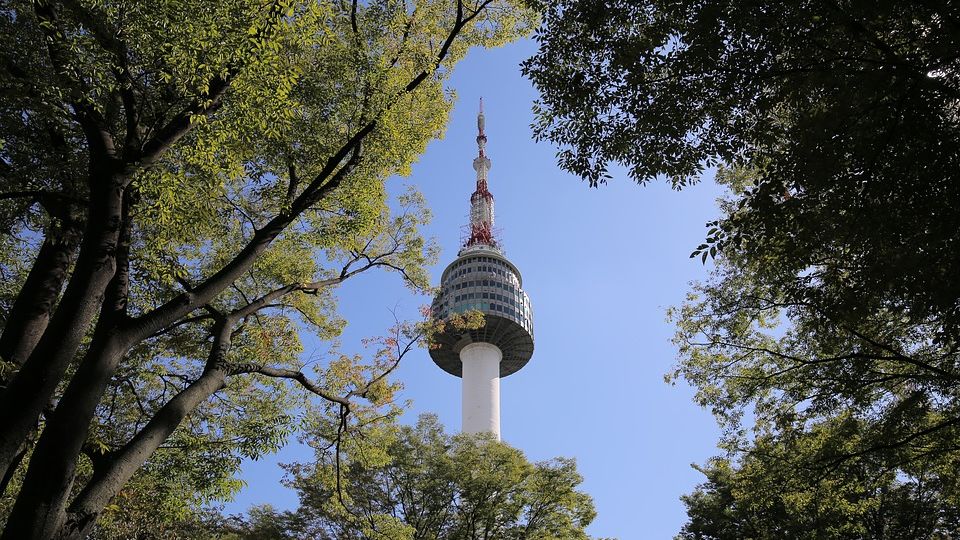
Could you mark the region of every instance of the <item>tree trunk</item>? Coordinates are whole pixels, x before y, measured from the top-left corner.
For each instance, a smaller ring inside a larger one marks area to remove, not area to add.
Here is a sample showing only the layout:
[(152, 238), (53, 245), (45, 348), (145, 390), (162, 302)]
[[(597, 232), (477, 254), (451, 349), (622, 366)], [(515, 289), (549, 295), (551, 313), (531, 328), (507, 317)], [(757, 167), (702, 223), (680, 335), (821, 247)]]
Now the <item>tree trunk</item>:
[[(26, 476), (4, 532), (4, 538), (50, 537), (60, 525), (63, 509), (71, 492), (78, 455), (89, 431), (90, 421), (82, 404), (90, 402), (90, 411), (94, 410), (110, 379), (113, 369), (97, 374), (98, 365), (85, 362), (80, 366), (53, 413), (49, 417), (31, 457)], [(116, 269), (110, 283), (106, 289), (92, 342), (87, 357), (107, 359), (114, 368), (131, 344), (122, 340), (120, 328), (125, 319), (129, 284), (129, 253), (132, 225), (130, 214), (133, 192), (127, 189), (122, 198), (120, 230), (113, 255)]]
[[(3, 532), (2, 540), (26, 539), (47, 539), (55, 537), (63, 518), (63, 512), (72, 489), (77, 458), (89, 427), (88, 420), (81, 428), (84, 438), (76, 445), (76, 430), (59, 428), (72, 422), (82, 421), (86, 416), (84, 412), (68, 407), (58, 406), (47, 421), (31, 456), (24, 481)], [(124, 348), (117, 335), (109, 329), (101, 329), (94, 337), (89, 354), (94, 354), (102, 358), (112, 358), (122, 356)], [(73, 388), (75, 394), (79, 387), (73, 384), (91, 383), (100, 377), (87, 372), (78, 371), (61, 401), (69, 397), (69, 388)], [(89, 388), (89, 396), (99, 396), (103, 390), (98, 388)]]
[[(41, 539), (53, 538), (63, 523), (65, 506), (73, 485), (77, 457), (88, 434), (91, 421), (101, 397), (124, 354), (143, 337), (139, 334), (147, 329), (140, 324), (115, 326), (102, 315), (94, 341), (59, 402), (55, 411), (47, 423), (31, 458), (23, 485), (0, 540)], [(175, 316), (171, 322), (202, 305), (231, 283), (254, 262), (281, 230), (282, 226), (259, 236), (241, 252), (242, 256), (217, 273), (215, 283), (223, 285), (218, 288), (209, 287), (200, 294), (187, 293), (183, 303), (173, 303)]]
[(94, 470), (93, 476), (71, 505), (67, 518), (57, 538), (79, 540), (87, 536), (105, 506), (172, 433), (187, 416), (223, 386), (227, 376), (224, 363), (232, 343), (232, 325), (236, 322), (235, 318), (228, 317), (219, 320), (213, 327), (214, 340), (202, 375), (158, 410), (148, 423), (122, 448), (111, 454), (107, 462)]
[(28, 445), (25, 444), (19, 453), (15, 457), (11, 465), (0, 481), (0, 498), (4, 495), (8, 486), (12, 480), (15, 474), (17, 469), (28, 451)]
[(215, 368), (206, 372), (162, 407), (143, 429), (99, 470), (94, 472), (93, 477), (76, 498), (70, 508), (59, 538), (81, 540), (88, 535), (103, 509), (125, 484), (167, 439), (187, 416), (223, 386), (227, 375), (221, 368)]
[(94, 175), (93, 182), (101, 186), (91, 194), (93, 198), (87, 218), (87, 225), (76, 266), (62, 298), (46, 329), (20, 370), (11, 380), (0, 396), (0, 474), (6, 474), (29, 435), (35, 429), (43, 409), (47, 406), (97, 312), (106, 289), (115, 271), (115, 254), (121, 219), (122, 184), (115, 178)]
[[(26, 280), (20, 291), (8, 317), (0, 339), (0, 358), (19, 367), (23, 365), (41, 337), (62, 290), (65, 279), (81, 239), (82, 227), (78, 220), (67, 217), (59, 227), (51, 227), (38, 253)], [(0, 385), (4, 385), (7, 381), (0, 377)]]
[[(302, 194), (294, 204), (294, 210), (276, 217), (257, 233), (231, 261), (196, 288), (180, 295), (155, 310), (130, 321), (113, 321), (101, 314), (94, 341), (58, 403), (56, 410), (47, 423), (31, 458), (24, 484), (0, 540), (51, 538), (61, 526), (68, 497), (73, 485), (76, 461), (86, 437), (97, 406), (121, 359), (131, 347), (210, 301), (251, 267), (258, 258), (296, 217), (317, 201), (331, 192), (356, 166), (360, 156), (359, 148), (361, 139), (372, 130), (374, 124), (369, 124), (334, 156), (315, 182), (319, 184), (332, 173), (332, 178), (310, 195)], [(121, 298), (112, 291), (103, 308), (109, 313), (111, 305)], [(351, 144), (354, 149), (349, 159), (333, 174), (336, 167), (350, 150)], [(115, 255), (111, 260), (111, 271), (118, 261)], [(114, 247), (119, 238), (114, 235)], [(0, 436), (0, 451), (4, 450)]]

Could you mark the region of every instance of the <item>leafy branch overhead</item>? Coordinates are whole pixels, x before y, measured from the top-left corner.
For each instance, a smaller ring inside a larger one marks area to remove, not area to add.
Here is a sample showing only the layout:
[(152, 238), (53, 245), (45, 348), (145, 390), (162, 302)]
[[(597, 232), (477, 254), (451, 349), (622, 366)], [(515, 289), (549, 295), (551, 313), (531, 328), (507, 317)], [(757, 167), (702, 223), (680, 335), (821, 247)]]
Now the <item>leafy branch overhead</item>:
[(673, 313), (679, 361), (669, 380), (684, 379), (697, 389), (696, 401), (713, 412), (725, 431), (720, 445), (727, 453), (701, 468), (708, 480), (684, 500), (690, 518), (681, 538), (897, 538), (948, 537), (957, 535), (958, 439), (960, 423), (960, 235), (960, 116), (960, 9), (951, 2), (837, 2), (562, 0), (539, 4), (545, 20), (535, 37), (540, 49), (522, 68), (542, 95), (535, 107), (534, 135), (559, 146), (558, 164), (596, 186), (606, 182), (612, 165), (623, 165), (633, 180), (642, 184), (663, 176), (677, 190), (713, 173), (726, 192), (720, 201), (720, 218), (707, 224), (706, 238), (690, 255), (715, 262), (710, 274)]
[[(342, 327), (330, 288), (364, 271), (379, 268), (396, 272), (414, 290), (424, 290), (436, 248), (418, 233), (429, 216), (415, 191), (389, 203), (383, 183), (389, 175), (405, 174), (429, 141), (441, 134), (453, 97), (443, 87), (453, 67), (471, 47), (497, 46), (527, 32), (535, 16), (506, 0), (391, 2), (262, 1), (32, 2), (13, 0), (0, 9), (0, 69), (3, 100), (0, 115), (0, 256), (4, 277), (0, 354), (4, 361), (0, 399), (0, 469), (3, 473), (5, 538), (84, 537), (124, 485), (156, 486), (157, 475), (173, 474), (209, 497), (223, 497), (237, 488), (231, 479), (241, 455), (254, 456), (279, 446), (290, 431), (290, 385), (344, 405), (334, 378), (315, 380), (300, 372), (300, 328), (332, 340)], [(379, 382), (360, 393), (381, 400)], [(382, 381), (382, 370), (367, 375)]]

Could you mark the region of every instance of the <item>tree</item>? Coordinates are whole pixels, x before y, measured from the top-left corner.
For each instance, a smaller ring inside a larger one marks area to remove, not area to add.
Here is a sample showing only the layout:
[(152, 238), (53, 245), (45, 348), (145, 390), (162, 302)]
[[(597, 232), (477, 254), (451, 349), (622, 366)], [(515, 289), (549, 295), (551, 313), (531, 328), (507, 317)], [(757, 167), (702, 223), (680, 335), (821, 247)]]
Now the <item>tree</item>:
[[(196, 409), (234, 377), (263, 395), (263, 377), (294, 382), (349, 409), (344, 396), (330, 393), (293, 368), (291, 330), (301, 320), (328, 337), (338, 324), (329, 317), (310, 320), (330, 306), (327, 289), (364, 267), (390, 267), (412, 273), (426, 261), (422, 242), (402, 237), (402, 249), (379, 251), (390, 235), (383, 228), (384, 178), (405, 171), (431, 138), (439, 134), (450, 104), (442, 82), (471, 45), (492, 46), (513, 38), (528, 28), (528, 13), (495, 0), (357, 3), (238, 0), (234, 2), (9, 2), (0, 7), (3, 100), (0, 104), (0, 219), (11, 238), (3, 242), (3, 270), (21, 287), (7, 289), (0, 350), (4, 363), (0, 411), (0, 467), (6, 487), (20, 472), (19, 463), (30, 455), (3, 538), (83, 537), (110, 499)], [(107, 393), (133, 380), (125, 405), (142, 405), (143, 420), (119, 427), (97, 424), (98, 415), (115, 415)], [(343, 266), (325, 269), (312, 261), (323, 252)], [(86, 485), (75, 484), (85, 462), (93, 470)], [(97, 445), (115, 435), (121, 446)], [(24, 253), (33, 255), (32, 264), (21, 264)]]
[(790, 438), (760, 437), (736, 465), (724, 458), (715, 458), (699, 469), (708, 479), (691, 494), (683, 497), (689, 520), (677, 538), (707, 540), (782, 538), (916, 539), (954, 537), (960, 529), (956, 483), (956, 469), (930, 468), (924, 462), (911, 467), (909, 476), (898, 474), (878, 460), (845, 461), (826, 468), (821, 460), (822, 453), (836, 446), (854, 447), (857, 427), (849, 416), (815, 425), (808, 433), (799, 433)]
[[(823, 298), (843, 298), (844, 280), (819, 278), (821, 273), (838, 270), (830, 264), (812, 268), (790, 280), (785, 273), (804, 255), (746, 242), (727, 246), (718, 257), (710, 280), (697, 286), (683, 306), (673, 312), (681, 361), (670, 378), (684, 378), (697, 388), (696, 401), (714, 412), (725, 432), (721, 444), (738, 469), (730, 483), (739, 489), (739, 499), (725, 500), (754, 520), (765, 514), (758, 538), (777, 523), (797, 531), (822, 530), (826, 536), (883, 538), (916, 537), (901, 531), (909, 524), (895, 523), (897, 514), (921, 515), (917, 535), (957, 530), (958, 524), (946, 510), (956, 507), (960, 484), (955, 473), (960, 454), (956, 444), (960, 431), (956, 346), (942, 339), (942, 326), (935, 320), (918, 319), (879, 292), (865, 299), (824, 302)], [(718, 175), (734, 192), (721, 206), (726, 214), (741, 212), (737, 193), (752, 178), (750, 172), (726, 170)], [(710, 487), (698, 495), (717, 494), (693, 501), (692, 511), (705, 512), (703, 503), (716, 504), (723, 491)], [(692, 513), (690, 528), (700, 519)], [(839, 515), (823, 515), (832, 507)], [(830, 532), (834, 526), (847, 532)]]
[[(829, 478), (842, 464), (870, 474), (891, 470), (906, 484), (919, 482), (923, 470), (944, 484), (933, 491), (942, 503), (954, 501), (955, 479), (943, 473), (956, 465), (960, 417), (960, 357), (960, 288), (957, 239), (960, 159), (958, 104), (960, 100), (960, 11), (949, 2), (631, 2), (611, 0), (572, 0), (544, 5), (545, 25), (538, 31), (539, 53), (523, 67), (542, 93), (535, 133), (560, 145), (560, 164), (596, 185), (605, 181), (610, 162), (624, 164), (639, 183), (665, 174), (677, 189), (690, 183), (707, 168), (719, 164), (718, 180), (729, 188), (720, 219), (708, 224), (707, 239), (690, 256), (715, 257), (715, 269), (675, 314), (680, 361), (672, 377), (682, 377), (698, 388), (697, 401), (714, 412), (724, 429), (723, 445), (734, 465), (756, 458), (753, 440), (769, 438), (776, 447), (799, 452), (792, 439), (813, 437), (821, 426), (845, 426), (845, 441), (812, 454)], [(790, 466), (769, 461), (769, 478)]]
[(563, 539), (588, 538), (584, 531), (595, 515), (591, 498), (576, 489), (582, 480), (572, 460), (560, 458), (535, 464), (528, 462), (521, 452), (485, 435), (446, 435), (435, 416), (422, 415), (415, 427), (384, 424), (363, 439), (348, 439), (341, 461), (332, 449), (324, 443), (332, 426), (321, 421), (311, 443), (316, 449), (316, 462), (288, 465), (289, 483), (300, 493), (300, 508), (269, 520), (257, 515), (253, 526), (265, 531), (268, 523), (286, 523), (285, 538), (388, 539)]
[[(380, 410), (389, 403), (395, 385), (385, 379), (418, 338), (424, 326), (400, 325), (389, 337), (369, 343), (375, 352), (372, 361), (339, 355), (331, 348), (331, 359), (315, 363), (315, 377), (307, 377), (298, 333), (311, 330), (323, 339), (338, 335), (342, 325), (330, 287), (371, 268), (392, 267), (403, 273), (411, 287), (426, 287), (422, 264), (432, 258), (417, 231), (426, 214), (418, 195), (411, 193), (401, 197), (407, 203), (396, 217), (385, 214), (372, 222), (374, 233), (327, 248), (326, 254), (333, 256), (336, 248), (359, 242), (363, 247), (330, 277), (278, 294), (270, 283), (273, 270), (291, 271), (291, 258), (304, 257), (300, 250), (278, 250), (272, 253), (272, 264), (259, 267), (255, 275), (234, 284), (232, 295), (223, 295), (197, 323), (180, 325), (156, 336), (129, 354), (108, 386), (82, 449), (70, 511), (106, 505), (106, 524), (132, 521), (159, 538), (165, 522), (181, 522), (186, 514), (205, 503), (229, 497), (241, 485), (233, 477), (243, 458), (256, 458), (283, 445), (296, 421), (295, 413), (313, 393), (340, 405), (345, 429), (347, 412), (369, 406)], [(11, 492), (22, 491), (23, 475), (13, 479)], [(313, 258), (297, 262), (297, 267), (313, 267)], [(300, 388), (288, 388), (284, 380), (294, 381)], [(328, 273), (324, 268), (313, 268), (313, 272)]]
[(679, 2), (599, 0), (569, 0), (543, 5), (545, 23), (537, 33), (540, 51), (523, 68), (541, 93), (534, 133), (561, 146), (559, 164), (596, 184), (606, 179), (608, 162), (622, 163), (639, 183), (665, 174), (677, 188), (694, 181), (705, 167), (720, 163), (754, 169), (752, 183), (740, 193), (740, 211), (714, 224), (698, 254), (705, 257), (734, 241), (749, 241), (780, 252), (791, 249), (796, 265), (784, 269), (785, 275), (832, 263), (839, 272), (823, 272), (820, 279), (844, 279), (846, 296), (822, 301), (848, 303), (880, 293), (921, 318), (936, 319), (947, 341), (958, 334), (957, 237), (960, 215), (956, 207), (960, 150), (956, 107), (960, 96), (960, 10), (950, 2)]

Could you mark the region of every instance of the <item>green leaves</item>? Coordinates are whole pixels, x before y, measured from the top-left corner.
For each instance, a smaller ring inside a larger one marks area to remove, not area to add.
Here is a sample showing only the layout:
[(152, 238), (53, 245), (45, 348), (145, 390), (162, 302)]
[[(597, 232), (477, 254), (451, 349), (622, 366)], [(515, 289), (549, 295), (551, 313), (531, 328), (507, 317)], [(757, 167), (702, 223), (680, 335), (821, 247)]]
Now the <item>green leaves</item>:
[[(126, 463), (144, 467), (129, 488), (134, 492), (107, 519), (113, 527), (148, 513), (150, 489), (158, 491), (155, 526), (184, 516), (198, 505), (230, 496), (240, 485), (233, 477), (243, 457), (254, 458), (277, 449), (291, 433), (291, 411), (319, 394), (332, 409), (341, 390), (375, 410), (396, 415), (395, 384), (385, 378), (405, 352), (381, 346), (368, 362), (337, 356), (319, 368), (320, 383), (311, 383), (302, 372), (300, 332), (309, 331), (328, 341), (336, 338), (343, 326), (331, 288), (362, 272), (378, 268), (394, 271), (416, 292), (429, 287), (426, 267), (436, 257), (436, 246), (420, 234), (430, 215), (414, 190), (391, 202), (383, 185), (388, 176), (405, 175), (430, 140), (441, 135), (454, 97), (442, 85), (469, 48), (499, 45), (530, 31), (534, 15), (509, 0), (459, 6), (446, 0), (361, 2), (233, 0), (211, 4), (201, 0), (37, 2), (13, 0), (0, 13), (1, 177), (14, 194), (0, 199), (0, 269), (3, 273), (0, 303), (6, 313), (28, 268), (17, 259), (36, 250), (29, 242), (8, 242), (9, 237), (35, 239), (65, 217), (86, 215), (93, 229), (111, 236), (117, 227), (99, 212), (105, 191), (122, 199), (130, 241), (129, 259), (107, 239), (82, 244), (104, 247), (98, 271), (117, 269), (111, 292), (91, 291), (92, 303), (108, 298), (124, 306), (123, 324), (102, 316), (95, 331), (134, 335), (97, 373), (98, 381), (76, 391), (92, 405), (100, 398), (90, 442), (115, 451), (124, 449), (165, 406), (191, 388), (211, 400), (161, 416), (179, 428), (154, 455), (154, 446)], [(123, 474), (102, 480), (85, 467), (77, 485), (98, 483), (106, 497), (120, 490)], [(57, 427), (80, 443), (86, 421)], [(424, 330), (414, 325), (397, 331), (416, 343)], [(87, 523), (104, 504), (91, 499), (81, 521)], [(67, 477), (43, 486), (75, 484)], [(139, 536), (142, 531), (117, 532), (117, 536)], [(86, 363), (106, 360), (91, 352)]]
[[(680, 376), (697, 388), (696, 402), (711, 409), (724, 429), (721, 444), (738, 470), (728, 493), (711, 481), (687, 499), (691, 519), (684, 531), (691, 538), (765, 538), (776, 533), (792, 537), (900, 537), (898, 512), (929, 504), (923, 515), (939, 515), (941, 505), (951, 506), (958, 485), (956, 475), (946, 472), (959, 457), (951, 442), (957, 435), (958, 403), (955, 350), (939, 342), (940, 324), (917, 317), (881, 288), (864, 297), (850, 289), (852, 259), (823, 259), (816, 265), (804, 265), (806, 253), (771, 240), (727, 244), (709, 281), (698, 284), (686, 302), (672, 312), (680, 361), (670, 380)], [(922, 522), (928, 531), (952, 530), (954, 517), (932, 518)], [(728, 220), (738, 223), (740, 208), (728, 202), (723, 206), (734, 213)], [(872, 531), (871, 524), (890, 522), (887, 532)]]
[(834, 419), (812, 425), (809, 430), (779, 437), (763, 436), (752, 443), (736, 461), (715, 457), (703, 467), (696, 467), (708, 480), (683, 499), (690, 519), (677, 538), (718, 539), (786, 537), (793, 538), (878, 538), (935, 537), (953, 534), (957, 527), (956, 496), (951, 487), (956, 483), (955, 470), (924, 466), (912, 468), (909, 475), (897, 474), (882, 460), (853, 458), (863, 427), (849, 415), (840, 415)]
[(583, 529), (596, 517), (590, 497), (575, 488), (583, 481), (572, 460), (560, 458), (546, 462), (529, 463), (521, 452), (485, 435), (447, 435), (435, 416), (423, 415), (414, 427), (381, 422), (364, 437), (345, 440), (341, 455), (322, 445), (323, 431), (315, 442), (317, 462), (288, 465), (291, 485), (299, 491), (302, 505), (296, 511), (275, 516), (268, 521), (285, 524), (287, 537), (314, 536), (353, 539), (367, 538), (390, 539), (417, 538), (427, 535), (438, 539), (523, 538), (587, 539)]
[[(960, 91), (959, 34), (943, 23), (958, 16), (953, 6), (886, 1), (867, 4), (823, 2), (689, 2), (572, 0), (543, 5), (544, 25), (536, 34), (540, 49), (522, 68), (541, 92), (534, 135), (559, 145), (558, 163), (597, 186), (612, 162), (622, 164), (639, 184), (664, 175), (675, 188), (685, 187), (709, 167), (720, 165), (716, 179), (730, 190), (720, 203), (722, 219), (707, 224), (707, 238), (690, 256), (715, 260), (714, 272), (674, 314), (680, 362), (672, 377), (682, 377), (697, 388), (696, 401), (718, 416), (732, 463), (712, 468), (707, 486), (692, 499), (690, 538), (847, 537), (909, 537), (879, 505), (889, 503), (902, 510), (924, 506), (933, 513), (955, 501), (956, 477), (941, 472), (957, 461), (955, 418), (960, 416), (957, 344), (960, 337), (960, 288), (957, 239), (960, 157), (956, 104)], [(957, 528), (951, 517), (926, 529), (930, 535)], [(711, 515), (709, 527), (699, 530), (695, 511)], [(873, 519), (889, 528), (869, 529)], [(806, 472), (820, 466), (820, 478)]]

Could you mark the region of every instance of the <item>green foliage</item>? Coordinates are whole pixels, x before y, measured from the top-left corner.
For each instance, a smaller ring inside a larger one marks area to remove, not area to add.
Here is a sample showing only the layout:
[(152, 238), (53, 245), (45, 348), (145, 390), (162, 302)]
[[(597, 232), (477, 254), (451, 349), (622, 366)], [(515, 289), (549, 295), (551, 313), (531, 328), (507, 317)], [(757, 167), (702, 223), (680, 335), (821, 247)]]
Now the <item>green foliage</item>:
[(715, 458), (704, 467), (697, 467), (708, 479), (691, 494), (682, 497), (689, 518), (678, 538), (706, 540), (795, 538), (800, 539), (860, 539), (953, 538), (960, 529), (956, 468), (955, 462), (939, 466), (920, 463), (909, 466), (909, 474), (900, 474), (874, 459), (823, 462), (823, 455), (839, 448), (856, 449), (859, 428), (849, 416), (818, 423), (806, 433), (798, 433), (788, 438), (763, 437), (757, 440), (736, 466), (727, 459)]
[(715, 270), (671, 316), (678, 326), (679, 365), (668, 379), (683, 378), (697, 388), (696, 401), (714, 412), (725, 431), (721, 443), (730, 461), (707, 466), (708, 484), (687, 500), (690, 510), (689, 538), (863, 538), (915, 537), (895, 517), (912, 506), (927, 512), (915, 535), (955, 534), (955, 521), (940, 510), (956, 504), (955, 468), (960, 411), (957, 344), (960, 339), (960, 288), (957, 239), (960, 157), (956, 105), (960, 92), (958, 10), (945, 2), (689, 2), (573, 0), (542, 4), (545, 24), (536, 35), (541, 49), (523, 68), (542, 93), (535, 132), (561, 146), (560, 165), (597, 184), (605, 181), (609, 163), (622, 163), (641, 184), (663, 174), (677, 189), (692, 182), (707, 168), (719, 164), (718, 181), (729, 188), (720, 219), (708, 224), (707, 239), (691, 256), (715, 259)]
[[(255, 458), (278, 449), (297, 427), (297, 411), (314, 398), (336, 411), (331, 399), (344, 397), (358, 415), (366, 408), (394, 413), (393, 384), (385, 377), (424, 331), (405, 325), (368, 360), (332, 352), (305, 375), (300, 334), (308, 330), (324, 340), (335, 340), (343, 326), (331, 288), (362, 271), (379, 268), (397, 272), (414, 291), (425, 291), (438, 248), (420, 234), (430, 217), (421, 196), (412, 188), (392, 203), (383, 184), (392, 175), (406, 175), (428, 142), (442, 133), (454, 96), (443, 87), (453, 68), (471, 47), (497, 46), (527, 33), (536, 17), (510, 1), (450, 2), (227, 1), (214, 4), (196, 0), (35, 2), (12, 0), (0, 3), (0, 225), (0, 312), (4, 322), (38, 244), (65, 217), (96, 221), (96, 188), (126, 177), (124, 209), (129, 215), (130, 261), (120, 260), (118, 276), (129, 270), (128, 290), (120, 291), (126, 317), (140, 321), (210, 280), (257, 242), (269, 242), (241, 276), (220, 288), (212, 300), (134, 344), (122, 359), (97, 407), (72, 496), (90, 480), (98, 462), (110, 462), (175, 398), (216, 368), (227, 375), (223, 386), (193, 410), (106, 509), (98, 534), (105, 537), (136, 536), (195, 518), (198, 506), (230, 497), (241, 486), (234, 476), (242, 458)], [(219, 322), (234, 314), (226, 348), (210, 343)], [(352, 148), (356, 167), (348, 169), (349, 155), (336, 156)], [(3, 509), (20, 486), (16, 485), (4, 496)], [(16, 367), (4, 364), (0, 373), (6, 379)], [(346, 171), (346, 177), (331, 183), (334, 171)], [(88, 352), (90, 331), (78, 355)]]
[(736, 162), (773, 154), (781, 157), (772, 163), (788, 188), (796, 181), (836, 182), (840, 173), (855, 181), (854, 170), (836, 165), (859, 165), (863, 174), (909, 172), (907, 160), (887, 160), (884, 153), (917, 158), (912, 163), (929, 163), (931, 169), (910, 171), (908, 178), (937, 176), (948, 171), (957, 146), (946, 142), (957, 128), (949, 113), (958, 90), (956, 7), (948, 3), (860, 2), (678, 2), (614, 0), (567, 0), (538, 3), (545, 22), (536, 35), (540, 50), (523, 68), (540, 91), (535, 134), (565, 147), (559, 156), (561, 165), (595, 183), (603, 180), (608, 162), (623, 163), (638, 182), (666, 174), (678, 187), (694, 179), (703, 167), (719, 161)]
[[(956, 234), (960, 216), (951, 201), (958, 199), (960, 152), (955, 104), (960, 94), (960, 65), (954, 53), (960, 43), (957, 7), (948, 3), (887, 2), (679, 2), (599, 0), (573, 0), (545, 5), (545, 26), (538, 32), (539, 52), (523, 68), (541, 91), (536, 134), (561, 145), (560, 164), (596, 184), (604, 178), (608, 162), (622, 162), (638, 182), (666, 174), (677, 188), (692, 181), (708, 166), (719, 163), (748, 169), (749, 180), (741, 181), (737, 210), (712, 225), (708, 241), (694, 252), (706, 259), (733, 242), (746, 243), (778, 260), (786, 280), (822, 281), (837, 289), (836, 296), (812, 298), (825, 307), (837, 302), (869, 314), (871, 297), (881, 293), (891, 309), (909, 311), (916, 320), (931, 320), (944, 340), (953, 340), (958, 332)], [(803, 277), (808, 268), (827, 265), (834, 269)]]
[[(139, 521), (128, 513), (151, 512), (150, 523), (178, 524), (208, 503), (230, 499), (243, 485), (235, 478), (243, 458), (257, 458), (280, 448), (301, 422), (296, 413), (314, 396), (305, 389), (275, 378), (256, 375), (231, 377), (213, 399), (202, 403), (152, 457), (106, 513), (100, 534), (127, 534), (121, 524)], [(108, 451), (120, 447), (135, 434), (175, 395), (200, 376), (209, 347), (204, 325), (185, 325), (140, 345), (125, 360), (100, 409), (91, 439)], [(264, 365), (299, 370), (304, 369), (300, 332), (313, 330), (322, 339), (336, 338), (345, 322), (336, 315), (336, 303), (331, 289), (322, 289), (313, 294), (296, 293), (260, 312), (235, 333), (227, 361), (234, 366)], [(365, 239), (348, 237), (338, 245), (320, 253), (333, 264), (348, 262), (352, 247), (388, 269), (397, 269), (411, 287), (420, 290), (427, 285), (425, 266), (434, 260), (436, 250), (419, 235), (419, 227), (429, 218), (419, 194), (411, 191), (401, 197), (398, 216), (385, 207)], [(234, 293), (220, 297), (215, 307), (224, 312), (244, 306), (248, 299), (264, 294), (277, 285), (308, 276), (322, 279), (341, 275), (318, 266), (311, 248), (304, 253), (281, 243), (260, 262), (255, 273), (235, 285)], [(386, 347), (381, 339), (370, 358), (341, 355), (332, 347), (330, 361), (315, 363), (314, 382), (332, 395), (343, 395), (396, 366), (395, 346)], [(383, 378), (362, 397), (375, 409), (389, 403), (397, 386)], [(304, 267), (306, 274), (295, 274)]]
[[(845, 270), (831, 260), (793, 274), (800, 253), (744, 243), (725, 248), (709, 281), (697, 285), (685, 304), (671, 313), (676, 324), (680, 363), (668, 379), (683, 378), (697, 388), (696, 401), (712, 410), (724, 429), (722, 444), (738, 467), (732, 486), (739, 486), (728, 497), (721, 488), (709, 487), (687, 500), (698, 513), (711, 505), (762, 505), (748, 508), (737, 527), (759, 520), (764, 526), (745, 537), (778, 537), (775, 526), (792, 527), (794, 531), (821, 531), (795, 537), (858, 538), (929, 537), (937, 531), (957, 531), (953, 509), (960, 486), (954, 473), (959, 455), (955, 442), (960, 434), (960, 377), (956, 374), (957, 352), (951, 342), (944, 342), (939, 321), (914, 316), (878, 290), (868, 297), (852, 297), (848, 281), (821, 276)], [(893, 522), (909, 507), (924, 515), (917, 534), (899, 533), (906, 525)], [(736, 213), (738, 206), (728, 201), (721, 206)], [(698, 519), (691, 510), (692, 528)], [(731, 533), (716, 538), (741, 537)], [(730, 525), (725, 520), (710, 526)]]
[[(346, 439), (343, 446), (335, 449), (324, 444), (325, 436), (310, 439), (316, 450), (317, 462), (289, 465), (290, 484), (300, 492), (301, 506), (294, 512), (277, 514), (270, 520), (287, 528), (280, 538), (401, 539), (426, 538), (449, 539), (495, 538), (507, 540), (517, 538), (568, 540), (587, 537), (583, 530), (596, 516), (589, 496), (575, 489), (582, 481), (572, 460), (561, 458), (539, 463), (529, 463), (521, 452), (485, 435), (447, 435), (435, 417), (424, 414), (414, 427), (381, 423), (365, 437)], [(253, 522), (247, 530), (264, 526)], [(262, 515), (252, 521), (263, 523)]]

